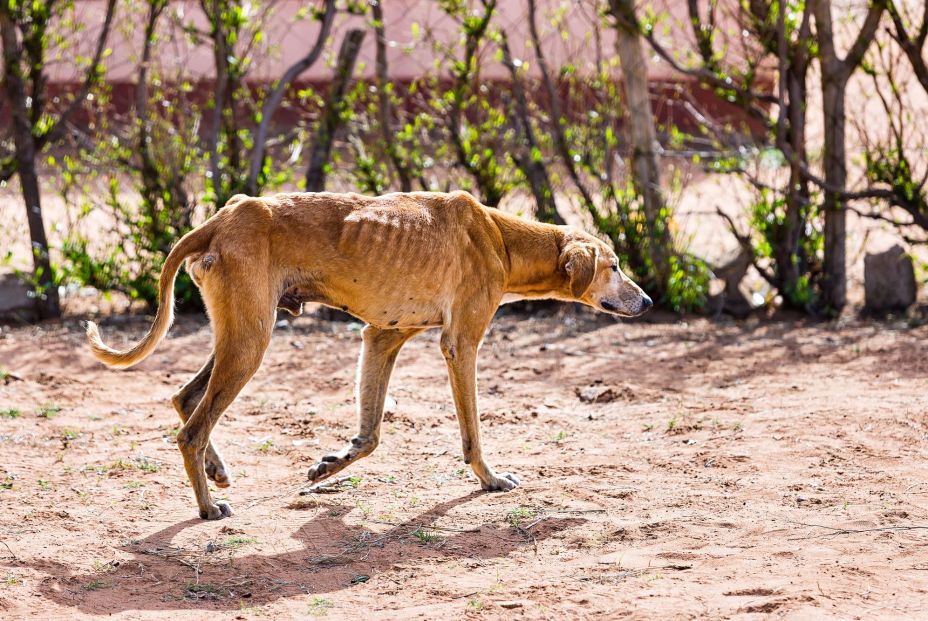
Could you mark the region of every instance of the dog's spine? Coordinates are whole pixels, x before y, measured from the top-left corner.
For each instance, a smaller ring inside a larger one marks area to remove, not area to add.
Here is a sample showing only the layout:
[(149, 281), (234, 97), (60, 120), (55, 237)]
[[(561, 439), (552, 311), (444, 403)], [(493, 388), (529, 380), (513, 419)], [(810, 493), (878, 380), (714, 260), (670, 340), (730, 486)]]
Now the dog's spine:
[(142, 340), (130, 349), (122, 351), (111, 348), (102, 341), (97, 325), (93, 322), (88, 322), (86, 332), (92, 352), (97, 359), (110, 367), (125, 368), (135, 365), (149, 356), (164, 337), (173, 322), (174, 316), (174, 297), (173, 288), (176, 275), (187, 256), (204, 251), (209, 247), (216, 225), (216, 216), (186, 235), (172, 248), (165, 261), (159, 280), (159, 305), (154, 322), (149, 331)]

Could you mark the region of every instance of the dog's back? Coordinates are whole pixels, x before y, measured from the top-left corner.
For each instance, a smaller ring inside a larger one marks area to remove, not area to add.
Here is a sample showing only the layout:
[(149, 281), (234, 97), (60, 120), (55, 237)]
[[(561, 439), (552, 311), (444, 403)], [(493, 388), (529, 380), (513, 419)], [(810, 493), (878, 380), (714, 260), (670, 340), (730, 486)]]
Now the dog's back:
[(462, 293), (474, 282), (487, 283), (488, 268), (498, 267), (499, 235), (484, 207), (466, 192), (440, 193), (419, 192), (371, 197), (355, 194), (309, 193), (277, 195), (263, 200), (271, 208), (273, 219), (270, 241), (271, 268), (279, 267), (284, 290), (298, 288), (304, 301), (319, 302), (348, 311), (374, 325), (390, 327), (438, 325), (452, 297)]

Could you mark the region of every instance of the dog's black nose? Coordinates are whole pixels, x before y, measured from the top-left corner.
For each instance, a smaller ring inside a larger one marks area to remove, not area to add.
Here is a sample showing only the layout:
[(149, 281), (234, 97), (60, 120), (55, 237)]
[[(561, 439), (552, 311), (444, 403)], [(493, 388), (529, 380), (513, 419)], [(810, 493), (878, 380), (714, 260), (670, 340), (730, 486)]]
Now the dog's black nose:
[(641, 305), (641, 312), (645, 312), (653, 306), (653, 302), (651, 298), (647, 295), (643, 294)]

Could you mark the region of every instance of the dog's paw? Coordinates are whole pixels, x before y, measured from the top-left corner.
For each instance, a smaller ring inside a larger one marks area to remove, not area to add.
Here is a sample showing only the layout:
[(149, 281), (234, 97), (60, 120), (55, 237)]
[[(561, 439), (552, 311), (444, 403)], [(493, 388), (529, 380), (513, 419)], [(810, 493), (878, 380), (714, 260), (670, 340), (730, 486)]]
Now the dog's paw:
[(345, 466), (338, 466), (339, 460), (338, 456), (334, 455), (328, 455), (323, 457), (320, 462), (309, 468), (307, 475), (308, 480), (313, 483), (318, 482), (327, 478)]
[(520, 485), (520, 481), (515, 475), (508, 473), (501, 473), (488, 482), (482, 482), (481, 485), (483, 490), (492, 492), (495, 491), (500, 491), (505, 492), (510, 491)]
[(217, 465), (209, 461), (207, 461), (205, 465), (205, 469), (207, 477), (212, 480), (217, 488), (226, 488), (230, 486), (231, 481), (225, 469), (222, 465), (217, 466)]
[(231, 507), (227, 502), (219, 501), (209, 506), (209, 511), (201, 511), (199, 516), (203, 519), (208, 520), (217, 520), (232, 516), (233, 512)]

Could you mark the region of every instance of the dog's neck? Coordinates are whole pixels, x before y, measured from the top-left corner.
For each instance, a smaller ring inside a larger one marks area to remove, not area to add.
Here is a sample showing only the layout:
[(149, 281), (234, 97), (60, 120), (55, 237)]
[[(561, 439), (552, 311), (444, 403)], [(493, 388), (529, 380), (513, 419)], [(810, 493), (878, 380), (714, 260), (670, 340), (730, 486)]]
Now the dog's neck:
[(557, 226), (529, 221), (506, 214), (491, 208), (490, 213), (501, 234), (507, 257), (509, 270), (505, 293), (524, 298), (563, 298), (569, 296), (569, 286), (567, 276), (560, 265), (560, 257), (563, 245), (564, 232)]

